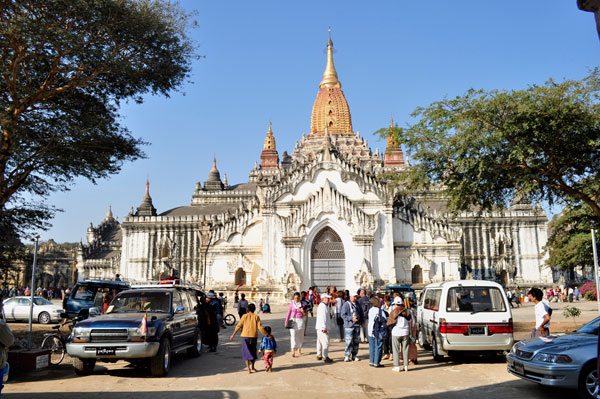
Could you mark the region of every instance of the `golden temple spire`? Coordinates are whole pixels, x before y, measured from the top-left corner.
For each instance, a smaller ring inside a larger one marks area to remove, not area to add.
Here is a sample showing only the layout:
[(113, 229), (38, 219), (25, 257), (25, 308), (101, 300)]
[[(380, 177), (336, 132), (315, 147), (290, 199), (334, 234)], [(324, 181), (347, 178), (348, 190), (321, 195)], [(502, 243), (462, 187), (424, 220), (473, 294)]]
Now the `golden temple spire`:
[(327, 61), (325, 71), (323, 75), (323, 79), (319, 86), (320, 88), (331, 87), (341, 88), (341, 83), (338, 79), (333, 60), (333, 43), (331, 37), (331, 28), (329, 28), (329, 39), (327, 43)]
[(272, 123), (273, 122), (269, 121), (269, 129), (267, 133), (267, 137), (265, 139), (263, 149), (266, 150), (276, 150), (276, 145), (273, 131), (272, 130)]

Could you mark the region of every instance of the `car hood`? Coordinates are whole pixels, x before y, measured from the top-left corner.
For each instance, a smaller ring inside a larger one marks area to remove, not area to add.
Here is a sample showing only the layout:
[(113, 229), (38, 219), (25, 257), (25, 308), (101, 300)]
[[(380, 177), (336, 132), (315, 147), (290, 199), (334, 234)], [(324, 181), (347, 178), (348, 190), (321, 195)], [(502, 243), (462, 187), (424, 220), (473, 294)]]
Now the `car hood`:
[(52, 311), (57, 310), (55, 311), (63, 312), (63, 308), (57, 305), (37, 305), (33, 308), (38, 309), (41, 311)]
[(531, 352), (536, 352), (542, 349), (546, 353), (557, 353), (566, 351), (572, 349), (580, 348), (588, 345), (596, 347), (599, 338), (596, 335), (573, 332), (568, 334), (554, 337), (529, 339), (522, 341), (525, 344), (518, 349)]
[[(145, 313), (121, 313), (107, 314), (95, 317), (89, 318), (81, 322), (77, 323), (77, 327), (90, 328), (122, 328), (139, 327), (144, 317)], [(169, 317), (169, 315), (164, 313), (147, 313), (147, 318), (149, 325), (153, 318), (158, 319), (165, 319)]]

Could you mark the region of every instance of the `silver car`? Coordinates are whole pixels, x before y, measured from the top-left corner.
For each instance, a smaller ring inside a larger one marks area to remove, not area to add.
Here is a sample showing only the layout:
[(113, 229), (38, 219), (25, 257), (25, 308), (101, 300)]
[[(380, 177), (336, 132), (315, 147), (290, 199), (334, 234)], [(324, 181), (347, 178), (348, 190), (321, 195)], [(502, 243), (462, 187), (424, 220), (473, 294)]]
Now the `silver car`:
[[(3, 310), (5, 321), (25, 321), (29, 320), (31, 297), (20, 296), (7, 299), (3, 301)], [(33, 316), (33, 322), (37, 321), (42, 324), (47, 324), (51, 322), (56, 322), (61, 320), (62, 307), (56, 305), (42, 297), (34, 297)]]
[(564, 335), (530, 339), (517, 342), (507, 356), (507, 368), (509, 373), (529, 381), (545, 385), (577, 389), (581, 398), (599, 398), (599, 391), (597, 365), (598, 333), (600, 321), (600, 316), (575, 331)]

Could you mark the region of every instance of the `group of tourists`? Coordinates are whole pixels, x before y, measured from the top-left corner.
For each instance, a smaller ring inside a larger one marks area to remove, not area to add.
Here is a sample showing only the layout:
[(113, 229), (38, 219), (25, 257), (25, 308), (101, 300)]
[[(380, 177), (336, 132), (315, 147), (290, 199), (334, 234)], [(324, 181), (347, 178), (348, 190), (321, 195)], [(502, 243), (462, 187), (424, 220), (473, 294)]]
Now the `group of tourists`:
[(543, 293), (545, 298), (550, 302), (568, 302), (579, 301), (580, 297), (580, 291), (578, 286), (571, 286), (567, 287), (563, 287), (562, 289), (558, 287), (553, 288), (545, 289)]
[[(317, 360), (332, 363), (329, 353), (330, 340), (345, 341), (344, 362), (359, 361), (358, 354), (360, 342), (369, 343), (369, 365), (376, 368), (384, 367), (383, 360), (393, 360), (393, 371), (408, 371), (409, 364), (417, 364), (416, 329), (416, 310), (412, 298), (404, 298), (398, 292), (391, 296), (382, 294), (374, 295), (366, 289), (360, 289), (355, 293), (327, 288), (326, 293), (320, 294), (314, 286), (307, 292), (295, 292), (288, 308), (284, 322), (285, 326), (290, 332), (290, 350), (293, 358), (302, 356), (302, 350), (306, 333), (308, 317), (313, 310), (313, 306), (317, 304), (315, 326), (317, 338), (316, 349)], [(233, 340), (238, 331), (241, 331), (242, 343), (242, 357), (249, 373), (256, 372), (255, 363), (258, 356), (258, 351), (262, 352), (266, 370), (271, 372), (273, 365), (273, 357), (277, 350), (277, 344), (270, 327), (263, 326), (254, 303), (247, 303), (243, 293), (238, 303), (238, 311), (241, 311), (240, 320), (229, 340)], [(259, 332), (264, 336), (258, 347)]]
[[(65, 291), (69, 288), (48, 288), (38, 287), (35, 291), (35, 296), (42, 297), (51, 301), (53, 299), (62, 299), (65, 294)], [(1, 292), (2, 297), (5, 298), (17, 296), (31, 296), (31, 289), (28, 287), (13, 287), (9, 288), (5, 286)]]
[[(549, 303), (554, 302), (572, 302), (580, 300), (581, 294), (578, 286), (563, 286), (559, 287), (539, 289), (541, 290), (543, 300)], [(529, 294), (526, 297), (520, 287), (512, 288), (506, 290), (507, 297), (512, 308), (519, 307), (522, 301), (531, 301)]]

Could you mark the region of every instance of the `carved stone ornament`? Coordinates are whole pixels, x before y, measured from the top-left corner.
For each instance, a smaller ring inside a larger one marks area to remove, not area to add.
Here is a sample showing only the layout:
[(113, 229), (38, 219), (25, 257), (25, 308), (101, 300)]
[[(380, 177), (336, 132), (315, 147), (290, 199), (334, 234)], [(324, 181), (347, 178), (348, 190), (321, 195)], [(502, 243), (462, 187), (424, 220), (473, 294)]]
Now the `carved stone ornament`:
[(289, 292), (294, 292), (299, 290), (303, 280), (302, 279), (301, 275), (298, 270), (296, 262), (291, 258), (286, 266), (286, 270), (283, 277), (281, 281), (286, 287)]
[(248, 274), (252, 273), (255, 263), (251, 260), (245, 256), (240, 254), (231, 259), (231, 261), (227, 262), (227, 269), (230, 274), (235, 274), (236, 270), (240, 268)]
[(358, 271), (354, 276), (354, 280), (357, 285), (361, 287), (368, 287), (372, 286), (372, 285), (375, 280), (374, 276), (373, 276), (369, 262), (363, 258), (363, 260)]

